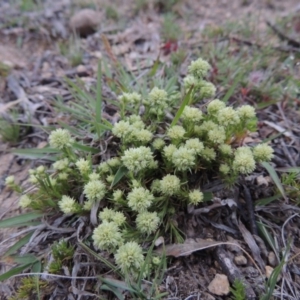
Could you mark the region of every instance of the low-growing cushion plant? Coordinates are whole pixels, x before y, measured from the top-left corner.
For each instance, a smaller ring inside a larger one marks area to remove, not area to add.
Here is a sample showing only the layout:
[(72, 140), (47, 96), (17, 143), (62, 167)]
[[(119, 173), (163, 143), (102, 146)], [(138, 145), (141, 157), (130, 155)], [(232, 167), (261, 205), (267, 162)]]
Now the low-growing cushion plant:
[[(92, 155), (85, 156), (73, 147), (74, 139), (68, 130), (59, 128), (51, 132), (49, 139), (50, 146), (60, 151), (60, 156), (48, 170), (43, 166), (30, 171), (30, 181), (35, 187), (32, 191), (22, 195), (19, 203), (21, 207), (52, 214), (51, 218), (64, 216), (68, 227), (74, 227), (79, 217), (85, 217), (86, 223), (92, 226), (93, 230), (84, 241), (96, 252), (105, 253), (112, 259), (117, 268), (125, 277), (133, 280), (140, 276), (149, 274), (159, 262), (159, 258), (154, 256), (145, 269), (145, 252), (158, 236), (163, 236), (167, 242), (182, 242), (184, 237), (177, 219), (178, 212), (186, 210), (187, 206), (203, 206), (205, 197), (201, 189), (201, 178), (219, 177), (228, 184), (234, 184), (239, 177), (252, 173), (258, 163), (271, 160), (274, 150), (266, 144), (258, 144), (250, 147), (243, 144), (244, 139), (250, 131), (255, 131), (257, 122), (254, 107), (247, 105), (234, 108), (215, 98), (216, 88), (212, 83), (205, 80), (211, 67), (208, 62), (200, 58), (188, 66), (188, 73), (183, 82), (182, 93), (176, 92), (169, 94), (163, 89), (156, 87), (152, 88), (146, 97), (134, 92), (119, 95), (120, 109), (119, 120), (113, 124), (111, 132), (107, 132), (110, 142), (107, 147), (111, 150), (107, 158), (96, 164)], [(72, 263), (73, 246), (63, 241), (52, 246), (52, 261), (46, 262), (45, 267), (50, 272), (59, 273), (64, 265)], [(7, 177), (7, 185), (17, 191), (23, 193), (12, 177)]]

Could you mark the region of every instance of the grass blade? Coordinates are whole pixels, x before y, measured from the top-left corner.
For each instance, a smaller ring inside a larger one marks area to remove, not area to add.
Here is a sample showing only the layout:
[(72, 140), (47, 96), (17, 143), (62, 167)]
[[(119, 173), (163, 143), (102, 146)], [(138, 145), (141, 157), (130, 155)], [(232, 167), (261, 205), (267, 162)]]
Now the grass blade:
[(183, 112), (184, 108), (189, 104), (192, 91), (193, 91), (193, 87), (191, 87), (188, 92), (184, 98), (184, 99), (174, 118), (171, 124), (171, 127), (173, 127), (178, 121), (180, 117)]
[(277, 174), (275, 170), (270, 164), (266, 162), (261, 162), (262, 166), (267, 170), (273, 181), (277, 187), (281, 194), (285, 200), (287, 199), (286, 196), (284, 189), (281, 183), (280, 179)]
[(23, 264), (32, 264), (37, 262), (38, 260), (34, 255), (30, 254), (24, 254), (26, 255), (18, 256), (11, 256), (11, 257), (15, 263), (21, 264), (25, 265)]
[(29, 213), (13, 217), (0, 221), (0, 228), (5, 228), (21, 226), (22, 224), (22, 226), (27, 222), (29, 222), (38, 218), (42, 217), (45, 214), (32, 212), (30, 213)]
[(235, 78), (234, 82), (233, 83), (230, 88), (225, 95), (222, 100), (225, 103), (227, 103), (231, 96), (233, 95), (236, 88), (239, 82), (240, 82), (243, 75), (243, 74), (241, 71)]
[(0, 282), (8, 279), (13, 276), (17, 274), (19, 274), (24, 270), (30, 267), (31, 265), (31, 263), (27, 263), (29, 264), (24, 264), (20, 266), (15, 267), (4, 273), (0, 275)]
[(101, 289), (102, 290), (109, 291), (113, 293), (119, 300), (123, 300), (125, 299), (122, 295), (118, 290), (118, 289), (115, 288), (107, 285), (105, 284), (100, 287)]
[(77, 143), (73, 143), (73, 147), (78, 150), (80, 150), (91, 153), (95, 154), (99, 153), (99, 149), (87, 146)]
[(34, 232), (31, 232), (29, 233), (19, 240), (12, 246), (10, 247), (8, 251), (5, 252), (4, 257), (8, 256), (13, 254), (23, 246), (29, 241), (33, 233)]
[(118, 170), (116, 174), (112, 183), (111, 184), (110, 188), (114, 187), (128, 172), (128, 170), (125, 166), (121, 166)]
[(115, 272), (119, 274), (119, 273), (116, 267), (107, 260), (101, 256), (99, 255), (88, 247), (88, 246), (83, 243), (84, 242), (79, 241), (80, 246), (84, 249), (89, 253), (101, 261), (105, 264), (111, 269)]
[(255, 206), (264, 206), (280, 198), (280, 194), (276, 194), (276, 195), (266, 198), (257, 200), (256, 202), (255, 200)]

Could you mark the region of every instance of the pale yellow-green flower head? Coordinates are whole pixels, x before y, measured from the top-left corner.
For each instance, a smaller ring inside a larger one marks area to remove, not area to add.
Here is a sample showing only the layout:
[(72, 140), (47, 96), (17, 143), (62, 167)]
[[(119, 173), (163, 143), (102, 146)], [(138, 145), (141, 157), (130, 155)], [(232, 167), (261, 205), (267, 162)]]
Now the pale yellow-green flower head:
[(109, 167), (114, 168), (119, 167), (121, 165), (121, 161), (120, 158), (116, 157), (115, 157), (108, 159), (106, 162)]
[(79, 171), (82, 175), (87, 174), (91, 172), (91, 166), (89, 161), (83, 158), (80, 158), (75, 164)]
[(111, 169), (107, 161), (100, 163), (98, 167), (98, 171), (102, 174), (109, 173)]
[(118, 189), (114, 191), (112, 196), (113, 200), (117, 202), (121, 200), (122, 200), (123, 196), (123, 192), (119, 189)]
[(169, 174), (168, 174), (162, 178), (159, 182), (159, 186), (158, 188), (160, 192), (166, 195), (171, 196), (178, 193), (180, 189), (180, 184), (181, 184), (180, 180), (177, 176)]
[(49, 143), (51, 147), (61, 150), (66, 147), (70, 147), (74, 141), (73, 138), (72, 139), (70, 133), (68, 130), (59, 128), (51, 132), (50, 136), (49, 137)]
[(224, 127), (220, 126), (217, 127), (213, 129), (208, 132), (208, 139), (212, 142), (216, 144), (223, 144), (226, 138), (226, 135)]
[(204, 81), (199, 82), (197, 86), (197, 88), (199, 91), (199, 95), (201, 99), (213, 98), (214, 97), (216, 93), (216, 89), (215, 85), (210, 82)]
[(221, 164), (219, 168), (219, 170), (222, 174), (226, 175), (229, 174), (230, 170), (230, 168), (228, 164)]
[(121, 232), (116, 223), (104, 221), (104, 222), (97, 227), (95, 228), (93, 233), (92, 238), (96, 247), (101, 250), (106, 250), (110, 252), (112, 252), (123, 244), (123, 240)]
[(112, 129), (112, 133), (119, 138), (125, 139), (127, 137), (131, 134), (133, 129), (132, 125), (129, 122), (122, 120), (114, 124), (114, 126)]
[(84, 187), (84, 191), (83, 191), (86, 196), (88, 200), (95, 201), (99, 201), (103, 199), (105, 195), (106, 191), (106, 188), (104, 183), (100, 180), (91, 180), (93, 181), (89, 181)]
[(167, 131), (167, 135), (170, 139), (175, 140), (179, 140), (183, 139), (186, 132), (184, 128), (182, 126), (177, 125), (170, 127)]
[(142, 143), (143, 144), (149, 143), (152, 140), (153, 136), (152, 132), (146, 129), (134, 129), (132, 132), (131, 137), (132, 135), (131, 140), (136, 141), (138, 141)]
[(183, 111), (181, 117), (183, 121), (192, 122), (195, 124), (198, 124), (203, 118), (203, 114), (201, 110), (195, 107), (186, 106)]
[(68, 196), (64, 195), (58, 203), (58, 205), (61, 211), (66, 214), (76, 213), (78, 210), (78, 206), (74, 198), (72, 198)]
[(198, 190), (193, 190), (191, 191), (190, 191), (188, 195), (190, 205), (191, 204), (196, 205), (203, 201), (203, 197), (204, 197), (202, 192)]
[(15, 181), (15, 177), (12, 175), (11, 175), (7, 177), (6, 176), (5, 183), (7, 186), (11, 186), (14, 185)]
[(134, 211), (141, 212), (145, 211), (146, 209), (150, 207), (154, 199), (154, 197), (150, 192), (150, 191), (142, 187), (134, 187), (131, 192), (128, 193), (127, 198), (128, 202), (128, 206)]
[(218, 99), (216, 99), (212, 101), (207, 105), (207, 113), (210, 115), (215, 115), (220, 110), (226, 107), (225, 103), (222, 101)]
[(30, 197), (27, 195), (22, 195), (20, 198), (19, 202), (19, 206), (22, 208), (26, 208), (29, 207), (32, 201)]
[(99, 180), (100, 179), (100, 175), (94, 172), (90, 174), (89, 175), (89, 180), (91, 181), (95, 180)]
[(125, 167), (129, 170), (133, 172), (138, 172), (147, 168), (151, 166), (154, 162), (153, 156), (150, 148), (149, 147), (141, 146), (142, 147), (134, 148), (130, 148), (125, 151), (123, 157), (122, 155), (121, 159)]
[(237, 112), (240, 118), (243, 119), (251, 119), (255, 117), (256, 116), (255, 112), (255, 108), (252, 106), (248, 105), (244, 105), (240, 107), (237, 110)]
[(162, 89), (160, 89), (156, 87), (155, 87), (150, 91), (149, 96), (149, 104), (151, 105), (155, 105), (160, 106), (163, 104), (165, 105), (168, 101), (168, 95), (166, 91)]
[(253, 148), (253, 154), (256, 161), (261, 162), (267, 161), (267, 162), (271, 160), (272, 159), (274, 155), (273, 154), (274, 151), (272, 147), (271, 147), (266, 144), (259, 144)]
[(181, 148), (175, 150), (172, 156), (172, 162), (177, 170), (181, 171), (185, 171), (192, 168), (195, 164), (195, 156), (194, 151), (183, 146), (179, 147)]
[(156, 138), (152, 143), (153, 148), (157, 150), (161, 150), (165, 145), (165, 141), (161, 138)]
[(43, 167), (42, 165), (36, 168), (36, 173), (40, 175), (43, 175), (44, 174), (46, 169), (44, 165)]
[(226, 107), (218, 111), (217, 116), (217, 117), (219, 124), (225, 127), (229, 126), (233, 126), (237, 125), (240, 121), (240, 118), (238, 113), (231, 107)]
[(135, 106), (137, 106), (141, 103), (141, 99), (142, 99), (141, 95), (135, 92), (131, 93), (124, 93), (120, 96), (118, 97), (121, 102), (125, 104), (131, 104)]
[(163, 153), (167, 160), (170, 161), (172, 160), (173, 153), (177, 150), (176, 146), (172, 144), (169, 145), (164, 147), (163, 149)]
[(195, 87), (197, 84), (199, 80), (198, 80), (192, 75), (187, 75), (183, 80), (184, 88), (185, 86), (186, 91), (190, 90), (191, 87)]
[(142, 248), (135, 242), (127, 242), (127, 243), (123, 245), (118, 249), (116, 255), (115, 253), (115, 258), (116, 264), (120, 267), (122, 272), (126, 274), (129, 272), (131, 272), (133, 276), (136, 273), (138, 273), (142, 266), (144, 262), (144, 257), (142, 252)]
[(194, 76), (195, 78), (200, 79), (201, 79), (206, 76), (208, 72), (211, 68), (210, 64), (206, 61), (200, 58), (199, 57), (196, 61), (192, 61), (189, 67), (188, 68), (188, 73)]
[(59, 160), (53, 163), (52, 165), (53, 169), (61, 171), (67, 169), (69, 165), (69, 160), (68, 158), (64, 158), (64, 159)]
[(201, 157), (208, 161), (212, 161), (215, 160), (216, 156), (216, 151), (215, 153), (214, 149), (207, 147), (205, 147), (201, 153)]
[(228, 156), (232, 155), (233, 151), (231, 146), (227, 144), (221, 144), (219, 147), (219, 151), (224, 155)]
[(255, 161), (252, 153), (250, 148), (248, 147), (239, 147), (235, 152), (234, 156), (233, 165), (232, 164), (233, 169), (239, 173), (244, 174), (248, 174), (254, 171), (255, 169)]
[(197, 138), (193, 138), (191, 139), (190, 139), (185, 142), (185, 146), (186, 148), (191, 150), (197, 155), (201, 154), (202, 150), (203, 152), (204, 147), (203, 143)]
[(103, 221), (110, 222), (114, 222), (117, 226), (121, 226), (126, 220), (126, 219), (125, 215), (121, 212), (113, 210), (114, 209), (104, 208), (99, 214), (99, 219)]
[(136, 222), (137, 229), (142, 233), (149, 235), (155, 232), (157, 229), (160, 222), (160, 220), (157, 214), (157, 212), (151, 212), (146, 211), (142, 212), (137, 215)]

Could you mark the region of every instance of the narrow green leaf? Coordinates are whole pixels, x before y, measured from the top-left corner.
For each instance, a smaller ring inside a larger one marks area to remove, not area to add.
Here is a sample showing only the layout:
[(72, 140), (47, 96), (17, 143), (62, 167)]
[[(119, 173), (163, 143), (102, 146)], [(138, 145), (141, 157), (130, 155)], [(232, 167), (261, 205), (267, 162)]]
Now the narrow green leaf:
[(32, 266), (32, 272), (35, 273), (40, 273), (42, 270), (42, 265), (40, 260), (37, 260)]
[(25, 158), (32, 159), (37, 159), (37, 158), (50, 160), (51, 161), (55, 161), (56, 159), (56, 157), (49, 154), (56, 154), (60, 153), (59, 150), (51, 148), (46, 147), (46, 148), (39, 149), (35, 148), (29, 149), (15, 149), (11, 151), (13, 153), (17, 155), (21, 156)]
[(135, 292), (135, 290), (128, 286), (128, 284), (126, 282), (111, 278), (101, 277), (100, 276), (101, 281), (110, 286), (112, 286), (122, 290), (126, 290), (131, 292)]
[(73, 147), (78, 150), (83, 150), (81, 151), (89, 152), (95, 154), (99, 153), (99, 149), (87, 146), (77, 143), (73, 143)]
[(79, 241), (78, 240), (79, 245), (89, 253), (101, 261), (111, 269), (115, 272), (119, 274), (121, 273), (117, 270), (117, 268), (116, 267), (103, 257), (98, 254), (92, 250), (86, 245), (83, 242)]
[(97, 123), (101, 123), (102, 113), (102, 73), (101, 60), (98, 61), (97, 79), (97, 85), (96, 102), (96, 121)]
[(113, 126), (110, 122), (103, 118), (102, 121), (105, 125), (107, 128), (107, 130), (111, 130), (113, 127)]
[(189, 90), (187, 94), (185, 96), (183, 101), (174, 118), (171, 124), (171, 127), (173, 127), (178, 121), (180, 117), (183, 112), (184, 108), (189, 104), (192, 91), (193, 91), (193, 85)]
[(12, 276), (17, 275), (15, 274), (19, 274), (24, 270), (30, 267), (31, 263), (27, 264), (24, 264), (20, 266), (15, 267), (4, 273), (0, 275), (0, 282), (8, 279)]
[(255, 200), (255, 206), (264, 206), (280, 198), (281, 195), (280, 194), (276, 194), (276, 195), (266, 198), (257, 200), (256, 202)]
[(272, 237), (267, 229), (266, 225), (260, 221), (257, 221), (256, 223), (259, 231), (260, 231), (262, 235), (269, 245), (273, 250), (275, 253), (279, 250), (277, 248), (276, 250), (276, 245), (273, 237)]
[(13, 254), (23, 246), (29, 241), (33, 233), (34, 232), (31, 232), (29, 233), (16, 242), (14, 245), (10, 247), (8, 251), (5, 252), (4, 257), (8, 256)]
[(128, 172), (128, 170), (125, 166), (121, 166), (118, 170), (116, 174), (112, 183), (111, 184), (110, 188), (114, 187)]
[(149, 73), (149, 76), (150, 78), (154, 76), (157, 72), (158, 68), (160, 64), (159, 56), (158, 56), (151, 69)]
[(31, 213), (24, 214), (6, 219), (0, 221), (0, 228), (16, 227), (29, 221), (30, 221), (34, 220), (43, 216), (45, 214), (40, 213), (30, 212)]
[(283, 187), (281, 183), (280, 179), (277, 174), (275, 170), (270, 164), (266, 162), (261, 162), (262, 166), (267, 170), (273, 181), (277, 187), (283, 197), (286, 199), (286, 195)]
[(211, 192), (203, 192), (203, 200), (204, 202), (209, 201), (211, 201), (213, 198), (213, 193)]
[(66, 81), (70, 88), (78, 94), (78, 96), (80, 96), (83, 100), (87, 100), (91, 103), (95, 102), (94, 101), (94, 100), (90, 95), (86, 93), (78, 86), (77, 85), (77, 84), (73, 82), (68, 78), (66, 77), (64, 80)]
[(100, 289), (103, 290), (112, 292), (119, 300), (123, 300), (125, 299), (122, 295), (116, 288), (109, 286), (105, 284), (103, 285), (101, 285)]
[(236, 88), (239, 82), (240, 82), (243, 75), (243, 72), (239, 72), (237, 76), (236, 76), (234, 81), (233, 83), (225, 95), (222, 100), (225, 103), (227, 103), (231, 96), (233, 95)]
[(38, 259), (33, 255), (31, 254), (27, 254), (20, 256), (16, 255), (11, 256), (11, 257), (14, 261), (15, 262), (19, 264), (32, 264), (36, 262), (37, 262)]

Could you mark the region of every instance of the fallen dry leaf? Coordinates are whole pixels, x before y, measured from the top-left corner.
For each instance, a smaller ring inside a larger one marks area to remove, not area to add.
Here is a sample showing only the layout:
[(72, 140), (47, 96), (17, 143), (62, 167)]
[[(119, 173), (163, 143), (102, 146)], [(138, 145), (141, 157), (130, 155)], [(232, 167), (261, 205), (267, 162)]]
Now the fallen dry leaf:
[(187, 256), (193, 253), (193, 252), (213, 247), (219, 245), (223, 244), (222, 242), (212, 241), (200, 239), (193, 240), (189, 239), (187, 239), (184, 244), (173, 244), (167, 245), (163, 248), (158, 249), (155, 251), (159, 254), (163, 254), (165, 250), (165, 255), (168, 256), (178, 257), (183, 256)]

